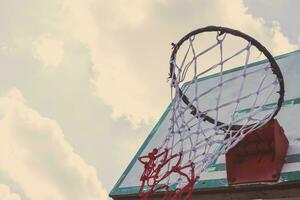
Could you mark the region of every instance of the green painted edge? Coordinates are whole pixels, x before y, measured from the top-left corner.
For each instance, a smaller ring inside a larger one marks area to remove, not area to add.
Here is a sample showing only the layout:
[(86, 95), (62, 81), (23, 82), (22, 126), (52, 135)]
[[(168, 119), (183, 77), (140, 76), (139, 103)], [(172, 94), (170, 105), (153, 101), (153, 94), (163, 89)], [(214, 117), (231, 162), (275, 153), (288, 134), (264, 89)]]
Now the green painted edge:
[[(274, 58), (276, 61), (293, 55), (300, 54), (300, 49), (293, 51), (288, 53), (277, 56), (274, 57)], [(268, 60), (266, 59), (259, 61), (248, 64), (247, 67), (249, 68), (263, 64), (268, 62)], [(241, 66), (237, 67), (227, 70), (224, 71), (223, 74), (233, 73), (234, 72), (242, 70), (244, 67), (245, 66)], [(210, 75), (197, 79), (199, 80), (197, 81), (202, 81), (213, 78), (217, 77), (221, 74), (219, 73), (215, 73)], [(183, 87), (185, 87), (190, 83), (190, 81), (185, 83), (184, 82)]]
[[(225, 179), (213, 179), (209, 180), (204, 180), (198, 181), (195, 185), (195, 189), (204, 189), (222, 187), (227, 186), (227, 180)], [(132, 194), (137, 194), (139, 191), (139, 187), (135, 186), (131, 187), (127, 187), (119, 188), (116, 190), (111, 192), (109, 196), (127, 195)], [(281, 176), (280, 180), (284, 181), (282, 182), (289, 181), (300, 180), (300, 168), (299, 171), (289, 172), (282, 173)], [(287, 155), (285, 163), (295, 163), (300, 162), (300, 154)], [(225, 171), (226, 167), (225, 163), (221, 163), (219, 164), (215, 164), (214, 166), (210, 167), (209, 168), (209, 172)]]
[[(123, 195), (122, 190), (123, 192), (123, 187), (122, 189), (119, 187), (122, 183), (129, 172), (141, 154), (157, 131), (159, 126), (163, 121), (167, 115), (170, 109), (170, 104), (169, 104), (166, 110), (163, 114), (159, 121), (158, 121), (140, 148), (136, 154), (117, 182), (114, 186), (109, 195), (111, 197), (121, 195)], [(295, 51), (294, 51), (281, 55), (274, 57), (276, 61), (296, 54), (300, 54), (300, 49)], [(253, 67), (262, 64), (266, 63), (268, 60), (267, 59), (259, 61), (249, 64), (248, 67)], [(224, 71), (223, 74), (226, 74), (241, 70), (244, 67), (242, 66)], [(205, 80), (219, 76), (219, 72), (202, 78), (199, 78), (199, 82)], [(133, 194), (138, 192), (139, 188), (137, 190), (137, 187), (131, 187), (135, 189), (133, 190), (129, 189), (129, 192), (125, 193), (126, 194)], [(183, 89), (185, 86), (189, 83), (185, 83), (184, 85), (183, 83)]]
[(300, 154), (294, 154), (286, 156), (285, 164), (286, 163), (293, 163), (300, 162)]
[[(218, 189), (228, 187), (228, 184), (227, 179), (221, 178), (223, 179), (215, 179), (202, 181), (198, 181), (195, 185), (195, 188), (193, 189), (212, 189), (210, 188)], [(126, 195), (137, 195), (139, 191), (139, 187), (126, 187), (122, 188), (118, 188), (120, 189), (116, 192), (118, 193), (110, 193), (111, 197), (121, 196)], [(296, 181), (300, 180), (300, 171), (296, 171), (292, 172), (285, 172), (281, 174), (279, 181), (279, 183), (281, 183), (289, 181)]]
[[(216, 164), (208, 168), (208, 170), (209, 172), (224, 171), (226, 170), (226, 164), (224, 163), (219, 163), (217, 164)], [(289, 163), (293, 163), (300, 162), (300, 154), (293, 154), (291, 155), (287, 155), (286, 158), (285, 162), (286, 164)], [(300, 172), (300, 169), (299, 170)]]
[[(282, 107), (286, 107), (290, 105), (292, 105), (299, 104), (300, 102), (300, 98), (292, 98), (294, 99), (285, 100), (282, 105)], [(267, 104), (263, 106), (263, 110), (267, 110), (273, 108), (271, 107), (278, 104), (274, 103), (269, 103), (271, 104)], [(251, 111), (251, 108), (247, 108), (245, 109), (238, 110), (234, 113), (240, 113), (238, 114), (247, 113)]]

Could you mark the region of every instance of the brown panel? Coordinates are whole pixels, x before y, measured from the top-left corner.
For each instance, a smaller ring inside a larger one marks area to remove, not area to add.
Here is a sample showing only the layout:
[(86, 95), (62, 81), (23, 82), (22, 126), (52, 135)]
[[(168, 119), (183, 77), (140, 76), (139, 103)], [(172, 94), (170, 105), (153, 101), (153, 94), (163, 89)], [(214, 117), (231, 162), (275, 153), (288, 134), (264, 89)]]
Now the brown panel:
[[(273, 184), (262, 184), (248, 185), (232, 186), (224, 188), (207, 190), (195, 191), (191, 200), (195, 200), (199, 199), (204, 200), (208, 199), (211, 200), (232, 200), (263, 199), (290, 200), (300, 200), (300, 182), (288, 182), (290, 183), (271, 185)], [(139, 200), (136, 196), (116, 196), (112, 199), (119, 200)], [(154, 197), (148, 199), (150, 200), (157, 200), (161, 199), (162, 195), (157, 195)]]

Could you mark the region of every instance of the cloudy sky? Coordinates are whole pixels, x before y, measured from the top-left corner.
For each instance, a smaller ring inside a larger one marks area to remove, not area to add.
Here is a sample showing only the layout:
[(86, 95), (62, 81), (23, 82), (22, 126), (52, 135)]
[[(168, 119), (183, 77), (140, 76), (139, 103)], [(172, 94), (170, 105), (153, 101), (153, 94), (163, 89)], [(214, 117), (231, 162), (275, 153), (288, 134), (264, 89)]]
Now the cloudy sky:
[(139, 146), (147, 135), (169, 102), (169, 86), (167, 82), (169, 57), (171, 50), (170, 43), (178, 41), (181, 36), (194, 29), (209, 25), (220, 25), (235, 28), (250, 34), (260, 41), (276, 56), (299, 48), (300, 38), (299, 2), (291, 0), (230, 0), (113, 0), (109, 1), (99, 0), (0, 0), (0, 189), (0, 200), (93, 200), (108, 199), (108, 194)]

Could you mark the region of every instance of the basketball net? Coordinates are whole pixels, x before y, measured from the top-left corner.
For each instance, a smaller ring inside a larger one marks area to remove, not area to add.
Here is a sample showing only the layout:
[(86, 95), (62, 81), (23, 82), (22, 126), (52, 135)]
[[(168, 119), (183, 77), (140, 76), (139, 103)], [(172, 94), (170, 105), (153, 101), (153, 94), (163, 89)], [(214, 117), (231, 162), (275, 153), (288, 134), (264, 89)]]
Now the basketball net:
[[(278, 78), (271, 72), (271, 64), (268, 62), (255, 68), (249, 67), (249, 60), (253, 46), (251, 42), (247, 42), (243, 47), (229, 56), (224, 57), (223, 44), (227, 37), (227, 33), (221, 34), (217, 32), (215, 43), (208, 48), (198, 53), (194, 45), (197, 36), (193, 35), (186, 39), (186, 50), (179, 63), (175, 55), (170, 61), (172, 67), (170, 77), (172, 98), (172, 102), (170, 106), (169, 125), (168, 131), (161, 144), (148, 153), (138, 159), (144, 166), (144, 171), (140, 178), (141, 184), (139, 195), (143, 200), (153, 195), (163, 193), (163, 199), (177, 199), (182, 198), (186, 200), (191, 198), (192, 192), (201, 178), (201, 174), (221, 155), (226, 153), (229, 149), (233, 147), (249, 133), (265, 124), (273, 117), (278, 105), (274, 103), (274, 98), (280, 98), (277, 92), (279, 88)], [(239, 56), (244, 59), (244, 63), (240, 72), (225, 78), (224, 74), (226, 74), (224, 67), (227, 62)], [(201, 66), (201, 57), (212, 50), (219, 50), (219, 57), (216, 63), (205, 68)], [(201, 78), (217, 70), (218, 77), (213, 86), (205, 90), (201, 89)], [(227, 90), (232, 84), (236, 84), (236, 80), (240, 82), (235, 93), (234, 98), (228, 99), (226, 94)], [(213, 93), (214, 96), (205, 109), (202, 105), (206, 102), (205, 98)], [(247, 84), (247, 78), (251, 76), (257, 76), (258, 82)], [(225, 112), (230, 113), (226, 118), (227, 122), (221, 122), (220, 116)], [(240, 113), (241, 109), (247, 107), (246, 112)]]

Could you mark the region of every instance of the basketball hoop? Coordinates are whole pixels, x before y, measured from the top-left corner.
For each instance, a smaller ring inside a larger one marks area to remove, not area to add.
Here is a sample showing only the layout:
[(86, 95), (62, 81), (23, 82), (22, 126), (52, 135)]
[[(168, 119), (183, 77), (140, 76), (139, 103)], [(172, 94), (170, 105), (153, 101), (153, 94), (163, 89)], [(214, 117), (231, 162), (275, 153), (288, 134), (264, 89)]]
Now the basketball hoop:
[[(221, 155), (226, 153), (240, 142), (247, 135), (263, 126), (275, 117), (281, 108), (284, 96), (284, 82), (280, 69), (273, 57), (266, 48), (253, 38), (239, 31), (227, 28), (214, 26), (208, 26), (191, 32), (182, 38), (178, 43), (173, 45), (173, 50), (170, 61), (170, 82), (172, 98), (170, 120), (168, 132), (160, 145), (146, 155), (139, 158), (140, 163), (144, 165), (144, 171), (140, 178), (141, 186), (139, 194), (142, 199), (146, 199), (155, 193), (165, 193), (163, 199), (174, 199), (183, 198), (187, 200), (191, 198), (193, 188), (195, 184), (201, 177), (201, 173)], [(202, 90), (200, 79), (214, 73), (219, 75), (219, 79), (211, 89)], [(268, 62), (260, 68), (251, 68), (252, 52), (258, 52), (267, 58)], [(242, 60), (241, 71), (233, 76), (225, 79), (223, 75), (229, 70), (228, 63)], [(226, 99), (226, 88), (238, 85), (233, 99)], [(247, 76), (261, 76), (259, 82), (251, 83), (247, 82)], [(224, 51), (227, 46), (240, 44), (239, 50)], [(204, 44), (211, 40), (207, 38), (212, 38), (212, 44), (203, 49)], [(205, 60), (212, 61), (211, 65), (206, 65)], [(239, 112), (243, 109), (247, 107), (247, 112)]]

